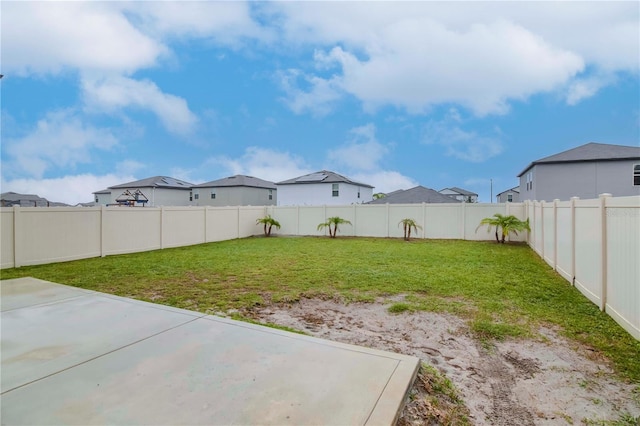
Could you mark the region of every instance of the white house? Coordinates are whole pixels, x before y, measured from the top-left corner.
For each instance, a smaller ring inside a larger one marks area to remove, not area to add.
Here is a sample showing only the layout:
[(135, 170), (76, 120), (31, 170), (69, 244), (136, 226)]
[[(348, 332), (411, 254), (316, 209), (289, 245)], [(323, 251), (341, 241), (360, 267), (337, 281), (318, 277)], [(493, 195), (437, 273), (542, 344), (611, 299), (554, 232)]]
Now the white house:
[(146, 206), (150, 207), (163, 206), (181, 206), (194, 205), (193, 201), (192, 188), (193, 184), (174, 178), (163, 176), (155, 176), (148, 178), (109, 187), (108, 189), (94, 192), (96, 204), (101, 205), (110, 205), (125, 204), (135, 206)]
[(445, 188), (437, 192), (443, 194), (453, 198), (459, 201), (471, 203), (477, 203), (478, 194), (456, 187), (449, 188)]
[(534, 161), (527, 166), (518, 176), (520, 180), (520, 200), (554, 201), (554, 199), (567, 200), (574, 196), (586, 199), (596, 198), (603, 193), (610, 193), (614, 196), (629, 196), (640, 195), (640, 147), (594, 143), (588, 143), (572, 149)]
[(276, 183), (278, 196), (277, 205), (281, 206), (292, 205), (345, 205), (365, 203), (373, 199), (373, 186), (367, 184), (354, 181), (346, 177), (331, 171), (324, 170)]
[(250, 176), (236, 175), (193, 186), (193, 196), (195, 205), (202, 206), (228, 206), (251, 205), (255, 206), (272, 205), (276, 205), (277, 199), (277, 191), (275, 183)]

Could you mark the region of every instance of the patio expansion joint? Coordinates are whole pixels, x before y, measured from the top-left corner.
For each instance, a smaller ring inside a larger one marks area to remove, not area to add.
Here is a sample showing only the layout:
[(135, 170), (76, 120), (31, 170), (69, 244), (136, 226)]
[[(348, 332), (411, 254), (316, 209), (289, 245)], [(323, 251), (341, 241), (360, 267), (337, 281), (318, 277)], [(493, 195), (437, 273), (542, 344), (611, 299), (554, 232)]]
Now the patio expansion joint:
[(59, 374), (74, 368), (78, 366), (83, 365), (121, 350), (152, 338), (175, 329), (182, 327), (203, 317), (196, 317), (179, 324), (137, 340), (111, 350), (78, 363), (71, 365), (60, 370), (12, 388), (2, 392), (0, 395), (4, 395), (16, 390)]

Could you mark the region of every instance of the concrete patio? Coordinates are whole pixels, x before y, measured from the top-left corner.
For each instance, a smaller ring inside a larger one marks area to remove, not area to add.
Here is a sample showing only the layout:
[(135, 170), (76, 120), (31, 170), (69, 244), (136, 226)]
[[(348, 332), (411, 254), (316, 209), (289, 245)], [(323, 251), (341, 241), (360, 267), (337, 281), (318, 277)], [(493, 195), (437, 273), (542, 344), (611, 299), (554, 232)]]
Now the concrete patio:
[(419, 366), (417, 358), (324, 340), (203, 314), (80, 289), (31, 278), (1, 281), (1, 424), (258, 424), (389, 425), (395, 422)]

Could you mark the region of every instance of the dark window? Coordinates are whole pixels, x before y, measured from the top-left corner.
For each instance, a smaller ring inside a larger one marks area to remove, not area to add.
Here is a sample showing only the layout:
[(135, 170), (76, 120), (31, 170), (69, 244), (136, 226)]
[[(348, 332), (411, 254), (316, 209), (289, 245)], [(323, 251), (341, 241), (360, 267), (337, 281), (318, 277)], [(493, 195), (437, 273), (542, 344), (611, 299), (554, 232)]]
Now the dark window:
[(189, 201), (193, 201), (193, 195), (191, 191), (189, 194)]
[(194, 199), (198, 200), (199, 198), (199, 194), (195, 194), (194, 197)]
[(636, 164), (634, 165), (633, 180), (633, 185), (636, 186), (640, 186), (640, 164)]
[(271, 190), (269, 190), (269, 192), (268, 199), (271, 200), (273, 199), (273, 193), (272, 195), (273, 191)]
[(217, 193), (213, 192), (211, 194), (211, 199), (215, 199), (216, 198), (216, 194)]
[(508, 202), (512, 202), (513, 200), (513, 196), (512, 194), (508, 194), (507, 196), (507, 200)]
[(338, 197), (339, 195), (339, 185), (338, 183), (334, 183), (333, 185), (332, 183), (332, 196), (334, 197)]

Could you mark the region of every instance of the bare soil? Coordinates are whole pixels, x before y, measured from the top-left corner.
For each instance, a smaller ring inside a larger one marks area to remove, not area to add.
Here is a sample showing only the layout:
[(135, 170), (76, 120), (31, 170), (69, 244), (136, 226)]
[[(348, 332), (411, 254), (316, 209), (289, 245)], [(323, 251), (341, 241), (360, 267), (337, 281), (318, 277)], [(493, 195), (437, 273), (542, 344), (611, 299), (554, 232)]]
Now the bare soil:
[[(640, 396), (635, 385), (621, 382), (615, 378), (607, 362), (590, 349), (564, 338), (548, 327), (538, 330), (541, 337), (535, 340), (523, 339), (494, 342), (488, 346), (475, 339), (464, 321), (453, 315), (428, 312), (406, 312), (392, 315), (387, 309), (394, 302), (401, 301), (403, 297), (395, 297), (373, 303), (354, 303), (346, 305), (336, 300), (304, 299), (291, 304), (272, 305), (259, 308), (245, 314), (259, 321), (298, 329), (316, 337), (415, 356), (432, 366), (453, 382), (466, 406), (465, 413), (471, 425), (539, 425), (604, 424), (625, 419), (621, 424), (631, 424), (640, 417)], [(405, 425), (456, 423), (442, 418), (442, 405), (433, 405), (426, 397), (430, 391), (423, 380), (416, 380), (398, 424)]]

